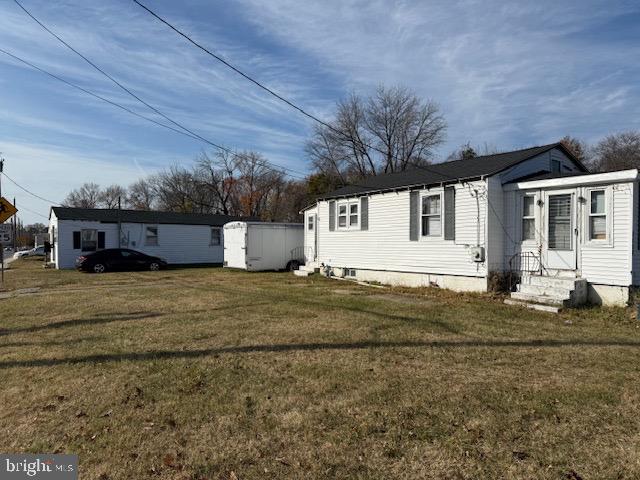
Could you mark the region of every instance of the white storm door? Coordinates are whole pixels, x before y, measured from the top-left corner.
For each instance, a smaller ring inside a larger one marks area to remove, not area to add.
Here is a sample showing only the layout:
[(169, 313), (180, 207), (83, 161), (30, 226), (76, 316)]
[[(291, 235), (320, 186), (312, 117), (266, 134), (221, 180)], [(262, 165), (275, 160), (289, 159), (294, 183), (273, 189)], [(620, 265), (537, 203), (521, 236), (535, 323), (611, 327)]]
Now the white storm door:
[(576, 238), (575, 231), (577, 222), (575, 216), (576, 209), (575, 202), (576, 197), (574, 189), (569, 191), (562, 191), (546, 192), (545, 199), (546, 237), (544, 243), (546, 247), (546, 268), (560, 270), (576, 270)]

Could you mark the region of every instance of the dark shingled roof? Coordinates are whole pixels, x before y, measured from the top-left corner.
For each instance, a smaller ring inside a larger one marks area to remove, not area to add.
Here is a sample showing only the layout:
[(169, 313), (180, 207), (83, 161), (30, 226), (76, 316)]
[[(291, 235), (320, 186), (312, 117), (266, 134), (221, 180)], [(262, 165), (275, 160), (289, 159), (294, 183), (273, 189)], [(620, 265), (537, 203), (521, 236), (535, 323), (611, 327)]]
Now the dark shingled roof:
[(229, 222), (235, 221), (250, 220), (246, 218), (217, 214), (182, 213), (155, 211), (148, 211), (109, 209), (96, 209), (61, 207), (52, 207), (52, 211), (59, 220), (96, 221), (106, 223), (115, 223), (119, 221), (127, 223), (162, 224), (199, 225), (221, 226)]
[(587, 171), (563, 145), (558, 143), (557, 143), (520, 150), (476, 157), (471, 159), (452, 161), (429, 165), (423, 168), (417, 168), (400, 172), (380, 175), (365, 178), (358, 185), (349, 185), (342, 187), (319, 198), (324, 199), (342, 197), (362, 194), (367, 192), (386, 191), (404, 187), (440, 184), (444, 182), (453, 182), (464, 179), (470, 179), (493, 175), (503, 171), (519, 163), (546, 152), (554, 148), (560, 148), (564, 153), (575, 161), (583, 170)]

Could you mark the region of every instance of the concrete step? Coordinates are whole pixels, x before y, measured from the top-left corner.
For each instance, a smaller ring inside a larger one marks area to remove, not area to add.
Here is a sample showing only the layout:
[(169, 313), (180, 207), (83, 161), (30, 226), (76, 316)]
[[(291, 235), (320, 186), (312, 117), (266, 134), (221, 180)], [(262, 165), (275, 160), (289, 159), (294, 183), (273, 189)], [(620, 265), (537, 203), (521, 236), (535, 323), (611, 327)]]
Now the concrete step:
[(548, 287), (552, 287), (570, 290), (574, 290), (575, 288), (576, 282), (586, 282), (585, 280), (573, 277), (573, 278), (554, 277), (542, 275), (523, 275), (520, 283), (524, 284)]
[(544, 295), (530, 294), (519, 292), (511, 292), (511, 299), (519, 301), (524, 302), (562, 307), (566, 306), (569, 302), (569, 299), (557, 296), (549, 295)]
[(560, 297), (568, 299), (572, 298), (571, 297), (572, 289), (557, 287), (553, 286), (539, 285), (525, 284), (527, 283), (522, 283), (517, 285), (517, 291), (522, 293), (534, 295), (547, 295)]
[(523, 301), (511, 299), (505, 299), (504, 303), (508, 305), (517, 306), (533, 309), (550, 313), (557, 313), (563, 310), (561, 306), (543, 304), (533, 303)]
[(305, 264), (300, 266), (299, 270), (307, 271), (311, 273), (318, 273), (320, 268), (314, 265), (309, 265)]
[(300, 270), (294, 270), (293, 272), (295, 276), (303, 277), (307, 277), (313, 274), (314, 273), (306, 270), (298, 269)]

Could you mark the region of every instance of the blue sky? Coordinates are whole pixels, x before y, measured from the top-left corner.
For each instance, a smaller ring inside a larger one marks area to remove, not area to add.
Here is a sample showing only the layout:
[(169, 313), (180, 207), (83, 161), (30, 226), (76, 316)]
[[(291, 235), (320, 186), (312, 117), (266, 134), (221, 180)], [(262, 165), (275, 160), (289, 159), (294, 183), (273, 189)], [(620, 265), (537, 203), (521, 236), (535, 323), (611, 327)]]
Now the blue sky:
[[(438, 1), (327, 0), (323, 2), (294, 0), (181, 1), (147, 0), (149, 6), (211, 49), (323, 119), (330, 119), (336, 101), (353, 90), (366, 95), (379, 84), (408, 86), (420, 96), (438, 103), (449, 125), (446, 143), (437, 151), (440, 158), (467, 141), (508, 149), (552, 142), (569, 133), (591, 143), (611, 132), (640, 128), (640, 2), (632, 1)], [(312, 128), (310, 121), (263, 92), (185, 42), (130, 1), (22, 0), (25, 7), (53, 30), (152, 105), (214, 142), (233, 148), (258, 150), (276, 163), (302, 171), (309, 169), (303, 146)], [(204, 148), (203, 144), (155, 126), (91, 98), (0, 54), (0, 151), (6, 160), (5, 170), (14, 180), (46, 198), (61, 201), (69, 190), (87, 181), (126, 184), (175, 163), (189, 165)], [(58, 75), (146, 115), (154, 116), (48, 35), (10, 0), (0, 0), (0, 46)], [(4, 180), (3, 195), (17, 198), (24, 222), (42, 221), (48, 212), (48, 204), (26, 194)]]

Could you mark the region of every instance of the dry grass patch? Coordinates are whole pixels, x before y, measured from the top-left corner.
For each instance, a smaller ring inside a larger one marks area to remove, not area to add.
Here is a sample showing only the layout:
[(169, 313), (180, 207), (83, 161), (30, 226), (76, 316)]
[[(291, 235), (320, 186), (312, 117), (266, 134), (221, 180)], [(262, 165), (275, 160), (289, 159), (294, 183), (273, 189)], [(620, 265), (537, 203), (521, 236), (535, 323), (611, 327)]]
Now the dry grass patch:
[(284, 273), (250, 273), (216, 269), (194, 269), (97, 275), (42, 270), (34, 261), (18, 261), (7, 277), (7, 290), (40, 287), (38, 294), (0, 299), (0, 451), (67, 452), (80, 454), (81, 478), (252, 479), (275, 478), (521, 478), (639, 478), (640, 428), (638, 383), (640, 379), (640, 330), (627, 309), (583, 309), (552, 316), (505, 306), (487, 296), (454, 294), (436, 290), (375, 289), (313, 277), (303, 279)]

